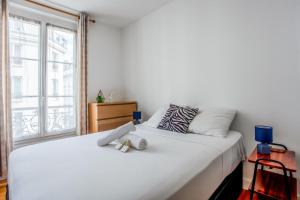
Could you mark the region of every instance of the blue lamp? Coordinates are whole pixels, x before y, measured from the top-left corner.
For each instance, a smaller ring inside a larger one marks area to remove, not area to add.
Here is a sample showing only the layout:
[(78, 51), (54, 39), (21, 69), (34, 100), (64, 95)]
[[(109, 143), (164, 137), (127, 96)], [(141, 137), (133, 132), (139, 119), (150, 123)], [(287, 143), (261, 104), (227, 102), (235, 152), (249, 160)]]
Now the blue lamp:
[(133, 112), (134, 125), (135, 124), (140, 124), (141, 114), (141, 112), (140, 111), (137, 111)]
[(257, 152), (261, 154), (270, 154), (271, 149), (272, 148), (268, 145), (273, 142), (273, 128), (269, 126), (260, 125), (256, 125), (255, 128), (255, 140), (262, 143), (258, 144), (257, 145)]

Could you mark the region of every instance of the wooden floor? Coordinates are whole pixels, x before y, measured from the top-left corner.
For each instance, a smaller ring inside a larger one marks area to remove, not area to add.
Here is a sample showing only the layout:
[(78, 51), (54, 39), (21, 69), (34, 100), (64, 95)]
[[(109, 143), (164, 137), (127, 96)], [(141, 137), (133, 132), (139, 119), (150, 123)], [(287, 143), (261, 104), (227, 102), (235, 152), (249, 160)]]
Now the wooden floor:
[(2, 180), (1, 182), (0, 180), (0, 200), (5, 200), (6, 198), (6, 187), (7, 183), (6, 180)]
[[(250, 200), (250, 192), (247, 190), (242, 190), (242, 191), (238, 199), (239, 200)], [(263, 197), (259, 197), (255, 194), (254, 193), (253, 200), (271, 200), (270, 198)], [(273, 199), (273, 197), (272, 200), (275, 200)]]
[[(242, 191), (238, 199), (239, 200), (249, 200), (250, 198), (250, 192), (247, 190), (242, 190)], [(259, 199), (256, 194), (255, 196), (254, 194), (254, 196), (253, 200), (258, 200)]]

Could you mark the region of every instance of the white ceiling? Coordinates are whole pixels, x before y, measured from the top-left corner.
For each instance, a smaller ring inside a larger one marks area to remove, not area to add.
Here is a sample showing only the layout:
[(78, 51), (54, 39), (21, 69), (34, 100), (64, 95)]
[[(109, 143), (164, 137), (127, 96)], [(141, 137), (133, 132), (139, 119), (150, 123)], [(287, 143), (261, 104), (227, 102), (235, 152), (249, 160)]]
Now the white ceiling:
[(68, 8), (81, 12), (84, 11), (88, 13), (99, 21), (100, 21), (118, 26), (123, 27), (140, 18), (146, 15), (152, 11), (160, 7), (164, 4), (171, 0), (42, 0), (42, 1), (51, 3)]

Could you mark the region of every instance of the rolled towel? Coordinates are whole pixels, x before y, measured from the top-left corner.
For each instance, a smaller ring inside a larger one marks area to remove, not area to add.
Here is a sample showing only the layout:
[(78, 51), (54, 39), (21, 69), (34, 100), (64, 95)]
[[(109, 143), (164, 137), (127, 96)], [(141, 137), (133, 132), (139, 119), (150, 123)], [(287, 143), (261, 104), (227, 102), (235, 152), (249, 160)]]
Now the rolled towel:
[(146, 139), (143, 138), (136, 135), (130, 133), (130, 134), (125, 135), (119, 139), (119, 142), (122, 143), (125, 141), (130, 140), (130, 143), (132, 147), (138, 150), (142, 150), (146, 149), (147, 145), (147, 143)]
[(129, 122), (115, 129), (105, 137), (101, 138), (97, 141), (98, 146), (104, 146), (108, 144), (117, 139), (118, 139), (127, 134), (131, 131), (135, 131), (136, 129), (133, 123), (131, 122)]

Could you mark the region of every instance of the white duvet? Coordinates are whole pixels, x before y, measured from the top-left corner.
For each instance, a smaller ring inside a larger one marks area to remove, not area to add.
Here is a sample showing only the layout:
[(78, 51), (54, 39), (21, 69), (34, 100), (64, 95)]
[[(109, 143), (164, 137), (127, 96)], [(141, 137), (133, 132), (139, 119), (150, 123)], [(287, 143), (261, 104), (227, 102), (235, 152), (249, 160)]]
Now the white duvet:
[[(148, 148), (143, 151), (132, 150), (126, 154), (114, 149), (113, 145), (102, 147), (97, 146), (97, 140), (108, 132), (70, 138), (23, 147), (12, 152), (9, 159), (9, 194), (11, 200), (126, 200), (157, 200), (169, 198), (205, 169), (218, 158), (221, 159), (222, 166), (217, 166), (218, 173), (222, 175), (218, 180), (217, 187), (244, 156), (243, 146), (240, 133), (231, 131), (227, 138), (222, 138), (192, 134), (180, 134), (147, 127), (140, 125), (135, 133), (148, 140)], [(235, 144), (236, 150), (230, 150)], [(212, 188), (209, 195), (217, 188)]]

